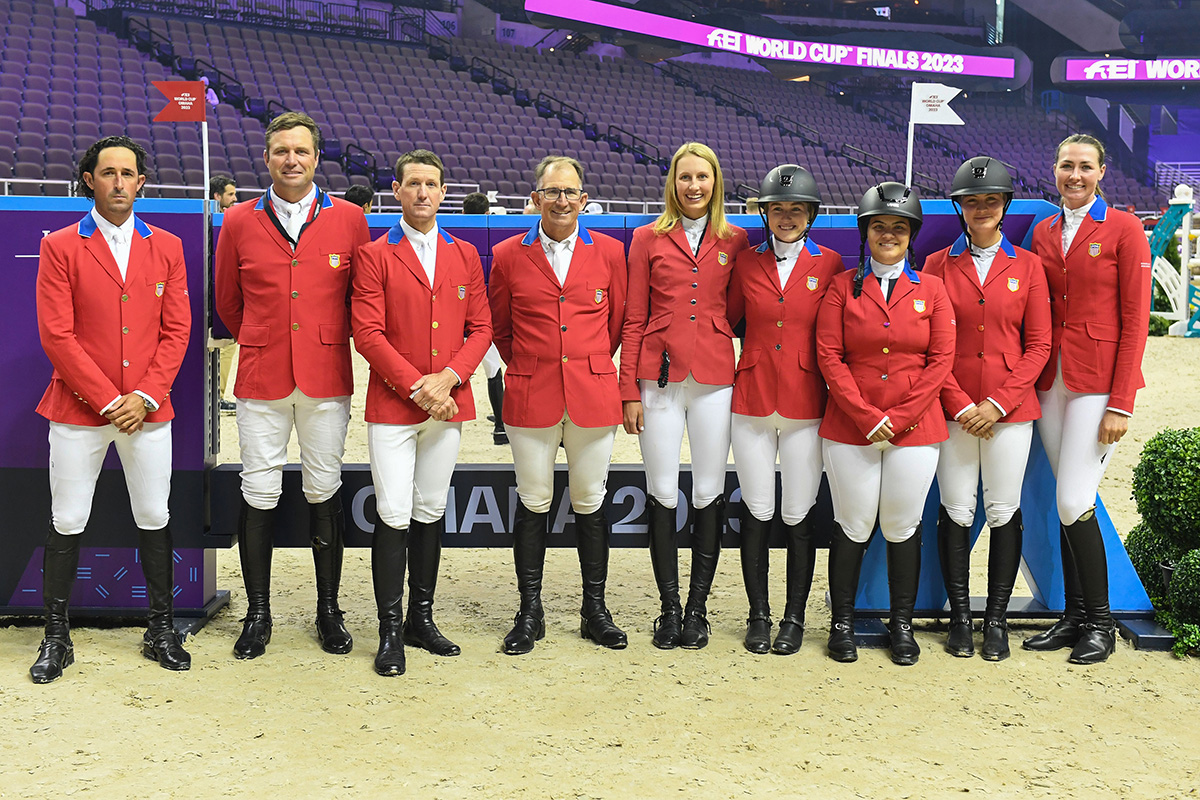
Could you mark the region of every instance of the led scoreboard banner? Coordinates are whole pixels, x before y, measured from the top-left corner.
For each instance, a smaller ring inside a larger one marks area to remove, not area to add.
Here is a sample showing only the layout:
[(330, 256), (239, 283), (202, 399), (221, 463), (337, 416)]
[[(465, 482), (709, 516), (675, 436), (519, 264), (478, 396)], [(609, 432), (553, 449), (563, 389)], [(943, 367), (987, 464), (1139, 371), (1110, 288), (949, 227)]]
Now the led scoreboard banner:
[(745, 56), (821, 65), (896, 70), (939, 76), (960, 76), (1013, 79), (1017, 71), (1014, 58), (886, 48), (858, 45), (769, 38), (589, 0), (525, 0), (526, 12), (592, 25), (735, 53)]
[(1128, 82), (1151, 83), (1177, 83), (1181, 81), (1200, 81), (1200, 58), (1160, 58), (1153, 60), (1114, 58), (1064, 58), (1062, 62), (1063, 80), (1070, 82), (1093, 83), (1121, 83)]

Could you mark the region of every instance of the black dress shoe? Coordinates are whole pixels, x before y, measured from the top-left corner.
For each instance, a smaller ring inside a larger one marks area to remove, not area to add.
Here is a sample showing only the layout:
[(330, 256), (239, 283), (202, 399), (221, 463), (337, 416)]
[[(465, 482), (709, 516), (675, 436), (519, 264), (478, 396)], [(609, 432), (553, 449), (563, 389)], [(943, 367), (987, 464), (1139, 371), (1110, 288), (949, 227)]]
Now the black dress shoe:
[(791, 620), (785, 619), (780, 622), (779, 630), (771, 649), (773, 653), (781, 655), (793, 655), (801, 649), (805, 630), (804, 624)]
[(531, 652), (535, 646), (535, 642), (543, 639), (545, 635), (545, 625), (544, 618), (527, 613), (520, 612), (515, 616), (513, 628), (506, 636), (503, 643), (503, 652), (508, 655), (522, 655)]
[(681, 642), (682, 630), (682, 614), (681, 610), (664, 611), (654, 622), (653, 644), (656, 648), (665, 650), (678, 648)]
[(744, 642), (745, 649), (756, 654), (767, 654), (771, 648), (771, 621), (769, 617), (755, 617), (748, 620), (747, 631)]
[(707, 646), (711, 629), (704, 609), (690, 609), (684, 615), (679, 645), (685, 649), (699, 650)]
[(74, 663), (73, 645), (69, 639), (49, 638), (43, 640), (40, 645), (38, 656), (29, 671), (33, 684), (47, 684), (62, 676), (64, 668)]
[(948, 634), (945, 646), (946, 651), (956, 657), (969, 658), (974, 656), (973, 630), (972, 619), (968, 616), (950, 620)]
[(1069, 658), (1069, 662), (1074, 664), (1089, 665), (1105, 662), (1115, 650), (1116, 642), (1116, 629), (1113, 623), (1099, 623), (1087, 622), (1082, 625), (1080, 638), (1074, 647)]
[(831, 624), (830, 634), (827, 645), (828, 653), (831, 659), (841, 663), (851, 663), (857, 661), (858, 656), (852, 621), (838, 620)]
[(604, 647), (615, 650), (624, 649), (627, 645), (627, 636), (613, 621), (611, 614), (607, 609), (600, 609), (585, 617), (581, 617), (581, 636)]
[(374, 669), (379, 676), (389, 677), (404, 675), (406, 668), (405, 654), (400, 628), (399, 620), (388, 619), (380, 622), (379, 629), (380, 644), (374, 662)]
[(1023, 640), (1022, 647), (1027, 650), (1038, 651), (1053, 651), (1073, 646), (1080, 640), (1082, 620), (1065, 616), (1046, 631)]
[(142, 653), (147, 659), (158, 662), (161, 667), (173, 671), (186, 671), (190, 669), (191, 663), (191, 657), (182, 646), (181, 639), (174, 629), (170, 629), (155, 631), (147, 630), (144, 634), (142, 646)]
[(253, 659), (263, 655), (271, 639), (272, 627), (272, 618), (268, 615), (248, 614), (243, 620), (243, 629), (233, 648), (235, 657), (239, 659)]
[(1008, 624), (1002, 620), (985, 620), (983, 628), (984, 639), (981, 649), (981, 655), (984, 660), (995, 662), (1007, 659), (1010, 655), (1010, 651), (1008, 639)]

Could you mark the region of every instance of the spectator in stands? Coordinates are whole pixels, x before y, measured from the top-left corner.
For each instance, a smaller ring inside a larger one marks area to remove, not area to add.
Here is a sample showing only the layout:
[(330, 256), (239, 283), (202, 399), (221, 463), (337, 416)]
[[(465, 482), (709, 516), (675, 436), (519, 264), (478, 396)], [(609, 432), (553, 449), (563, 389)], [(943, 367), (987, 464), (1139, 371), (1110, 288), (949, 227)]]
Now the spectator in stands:
[(38, 324), (42, 346), (54, 368), (53, 377), (36, 410), (49, 421), (51, 513), (43, 563), (42, 590), (46, 616), (44, 637), (29, 675), (35, 683), (50, 683), (75, 661), (68, 620), (68, 604), (77, 571), (81, 537), (90, 516), (95, 485), (110, 445), (115, 444), (125, 475), (138, 537), (141, 568), (145, 575), (149, 614), (141, 652), (169, 670), (189, 670), (191, 661), (173, 627), (173, 563), (169, 513), (172, 449), (170, 390), (185, 354), (190, 334), (191, 314), (182, 244), (174, 234), (146, 224), (132, 212), (136, 196), (145, 181), (146, 150), (126, 136), (101, 138), (86, 151), (77, 168), (85, 196), (94, 199), (94, 208), (77, 223), (49, 234), (41, 242), (36, 290)]
[(997, 662), (1009, 656), (1006, 611), (1021, 560), (1022, 538), (1021, 493), (1035, 420), (1041, 413), (1033, 385), (1049, 357), (1051, 336), (1049, 295), (1041, 260), (1031, 252), (1012, 245), (1002, 233), (1003, 219), (1014, 192), (1011, 177), (1001, 161), (980, 155), (963, 163), (955, 174), (950, 193), (964, 233), (953, 245), (928, 257), (923, 272), (943, 279), (957, 320), (955, 367), (940, 397), (950, 436), (941, 446), (937, 474), (941, 500), (937, 532), (938, 553), (951, 611), (947, 651), (960, 658), (974, 655), (969, 585), (971, 532), (976, 513), (977, 489), (982, 476), (985, 513), (990, 532), (987, 599), (981, 653), (984, 659)]
[(375, 195), (374, 191), (369, 187), (356, 184), (348, 188), (344, 195), (345, 200), (357, 206), (361, 207), (364, 213), (371, 213), (373, 200)]
[(497, 348), (509, 366), (509, 402), (505, 404), (505, 422), (512, 447), (518, 499), (513, 526), (515, 567), (521, 604), (512, 629), (504, 639), (503, 652), (512, 655), (528, 653), (545, 633), (541, 588), (554, 484), (555, 458), (561, 442), (565, 448), (583, 587), (580, 635), (610, 649), (626, 647), (627, 636), (614, 622), (605, 602), (610, 530), (603, 510), (608, 470), (621, 408), (616, 369), (611, 357), (620, 343), (626, 287), (626, 267), (623, 243), (582, 226), (577, 219), (587, 200), (581, 163), (572, 158), (551, 154), (537, 165), (532, 199), (542, 217), (523, 237), (513, 237), (495, 245), (489, 293)]
[[(485, 355), (482, 364), (487, 377), (488, 393), (492, 413), (488, 418), (493, 424), (493, 441), (495, 445), (507, 445), (509, 442), (503, 420), (504, 379), (502, 369), (502, 362), (496, 346), (492, 344)], [(467, 194), (462, 203), (463, 214), (480, 214), (485, 215), (489, 213), (490, 203), (486, 195), (480, 192)]]
[(918, 586), (921, 549), (921, 516), (937, 466), (940, 442), (948, 436), (938, 397), (953, 365), (955, 337), (953, 310), (941, 279), (914, 271), (912, 243), (921, 228), (922, 214), (919, 198), (901, 183), (884, 182), (868, 190), (858, 205), (858, 222), (863, 248), (857, 270), (837, 275), (825, 297), (817, 320), (817, 361), (832, 396), (819, 429), (834, 511), (829, 570), (832, 622), (827, 651), (834, 660), (847, 663), (858, 659), (853, 627), (854, 604), (862, 560), (877, 520), (886, 543), (891, 612), (889, 623), (891, 658), (897, 665), (915, 665), (921, 652), (910, 627)]
[(1150, 249), (1142, 226), (1133, 215), (1109, 207), (1098, 189), (1105, 172), (1105, 146), (1092, 136), (1076, 134), (1064, 139), (1055, 154), (1055, 180), (1062, 199), (1062, 213), (1045, 219), (1034, 228), (1032, 249), (1042, 259), (1050, 289), (1052, 342), (1049, 361), (1035, 384), (1042, 411), (1038, 431), (1057, 482), (1056, 494), (1060, 525), (1066, 606), (1063, 618), (1046, 632), (1024, 641), (1026, 650), (1055, 650), (1072, 646), (1071, 663), (1102, 663), (1115, 650), (1115, 629), (1109, 605), (1107, 556), (1094, 506), (1097, 489), (1116, 445), (1127, 432), (1137, 389), (1144, 385), (1140, 366), (1147, 338), (1150, 303)]
[[(230, 339), (217, 340), (219, 352), (219, 384), (218, 407), (221, 412), (233, 413), (237, 406), (225, 396), (228, 378), (236, 352), (236, 344)], [(213, 207), (213, 213), (223, 213), (237, 202), (237, 194), (236, 185), (233, 179), (224, 175), (216, 175), (211, 178), (209, 184), (209, 192)]]
[(531, 201), (527, 201), (524, 206), (522, 213), (525, 214), (537, 214), (539, 213), (537, 205)]
[[(741, 251), (733, 268), (731, 298), (744, 297), (746, 332), (733, 390), (731, 440), (742, 493), (741, 536), (742, 572), (750, 608), (745, 647), (754, 653), (796, 654), (803, 641), (806, 606), (814, 569), (815, 549), (807, 517), (816, 500), (824, 466), (818, 429), (827, 399), (826, 386), (816, 365), (816, 316), (832, 278), (843, 271), (841, 256), (812, 242), (808, 235), (822, 199), (811, 173), (794, 163), (773, 168), (762, 180), (759, 194), (761, 214), (769, 238), (759, 247)], [(787, 541), (787, 605), (772, 649), (767, 582), (770, 534), (775, 512), (775, 475), (778, 458), (782, 481), (781, 513)], [(730, 307), (730, 319), (740, 316), (740, 309)]]
[[(622, 339), (621, 390), (625, 431), (638, 436), (646, 471), (652, 564), (663, 610), (655, 625), (655, 647), (701, 649), (709, 640), (706, 601), (718, 563), (725, 508), (725, 481), (730, 445), (730, 414), (734, 374), (733, 332), (727, 309), (730, 273), (738, 253), (747, 246), (746, 231), (727, 222), (724, 210), (724, 182), (716, 154), (704, 144), (688, 142), (675, 151), (665, 182), (665, 209), (654, 223), (636, 229), (629, 253), (629, 295)], [(675, 522), (681, 445), (686, 424), (692, 454), (692, 569), (686, 616), (680, 604)]]
[(266, 129), (265, 162), (273, 184), (259, 200), (236, 205), (226, 213), (215, 256), (215, 309), (241, 346), (236, 387), (243, 501), (238, 522), (238, 544), (248, 605), (242, 631), (233, 649), (236, 658), (251, 659), (262, 655), (271, 638), (270, 575), (274, 525), (293, 426), (300, 444), (302, 487), (309, 506), (309, 537), (312, 543), (317, 585), (317, 634), (326, 653), (350, 653), (353, 642), (338, 604), (344, 540), (344, 521), (339, 491), (353, 380), (349, 342), (350, 322), (347, 303), (351, 274), (359, 247), (369, 241), (369, 231), (362, 210), (317, 188), (313, 180), (322, 141), (317, 125), (307, 114), (288, 112), (273, 119)]
[[(463, 421), (476, 418), (470, 378), (492, 341), (492, 328), (482, 267), (476, 248), (439, 228), (436, 215), (446, 192), (444, 163), (433, 153), (419, 148), (404, 154), (396, 161), (393, 191), (403, 214), (388, 233), (361, 249), (355, 274), (352, 313), (355, 346), (372, 366), (365, 413), (378, 517), (372, 541), (372, 573), (379, 619), (380, 644), (375, 661), (375, 672), (388, 677), (405, 672), (404, 643), (444, 656), (458, 656), (460, 648), (440, 633), (432, 615), (448, 492), (458, 454)], [(407, 551), (410, 594), (407, 617), (400, 625)]]

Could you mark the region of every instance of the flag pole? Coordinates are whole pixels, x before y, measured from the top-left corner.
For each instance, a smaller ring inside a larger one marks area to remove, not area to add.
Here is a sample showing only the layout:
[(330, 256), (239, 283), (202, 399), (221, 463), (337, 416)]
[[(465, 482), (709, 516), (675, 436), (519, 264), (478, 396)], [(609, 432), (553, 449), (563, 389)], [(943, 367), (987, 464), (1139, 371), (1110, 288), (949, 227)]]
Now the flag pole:
[(912, 119), (910, 107), (910, 120), (908, 125), (907, 146), (907, 154), (905, 180), (905, 186), (911, 187), (912, 183), (913, 159), (914, 142), (915, 124)]
[[(212, 284), (212, 261), (211, 256), (212, 228), (212, 199), (208, 190), (210, 185), (210, 155), (207, 113), (202, 121), (202, 150), (203, 172), (202, 200), (203, 210), (203, 250), (202, 273), (203, 277), (205, 318), (204, 331), (206, 340), (204, 353), (206, 398), (212, 399), (213, 395), (211, 388), (215, 380), (219, 383), (219, 377), (213, 374), (213, 352), (211, 348), (213, 319), (211, 314), (212, 304), (210, 294), (210, 288)], [(219, 408), (211, 407), (205, 415), (206, 461), (210, 461), (219, 449)], [(219, 395), (213, 405), (219, 406)], [(201, 103), (207, 104), (206, 96)]]

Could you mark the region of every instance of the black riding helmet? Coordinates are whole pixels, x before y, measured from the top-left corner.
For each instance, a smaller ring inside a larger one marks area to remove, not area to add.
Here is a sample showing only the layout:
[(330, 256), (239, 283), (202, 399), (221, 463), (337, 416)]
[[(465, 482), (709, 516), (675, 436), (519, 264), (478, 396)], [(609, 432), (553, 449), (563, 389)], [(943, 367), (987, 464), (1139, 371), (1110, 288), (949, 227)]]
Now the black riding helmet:
[(781, 164), (769, 171), (762, 181), (756, 201), (759, 205), (759, 211), (768, 240), (771, 239), (767, 218), (768, 205), (772, 202), (798, 202), (807, 203), (809, 207), (809, 215), (808, 224), (800, 239), (806, 238), (819, 211), (821, 200), (820, 193), (815, 180), (809, 171), (797, 164)]
[(964, 162), (957, 170), (953, 180), (949, 197), (953, 203), (963, 231), (969, 242), (970, 236), (961, 207), (961, 198), (972, 195), (1001, 194), (1006, 196), (1000, 224), (1002, 230), (1003, 219), (1014, 197), (1013, 179), (1004, 164), (998, 160), (985, 156), (977, 156)]
[(913, 245), (923, 221), (922, 209), (919, 198), (911, 187), (907, 187), (900, 183), (891, 181), (878, 184), (867, 191), (858, 204), (857, 217), (860, 234), (860, 260), (854, 283), (854, 297), (861, 295), (862, 284), (866, 271), (866, 250), (867, 228), (871, 217), (888, 215), (904, 218), (910, 221), (909, 262), (915, 261)]

